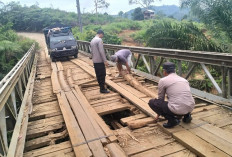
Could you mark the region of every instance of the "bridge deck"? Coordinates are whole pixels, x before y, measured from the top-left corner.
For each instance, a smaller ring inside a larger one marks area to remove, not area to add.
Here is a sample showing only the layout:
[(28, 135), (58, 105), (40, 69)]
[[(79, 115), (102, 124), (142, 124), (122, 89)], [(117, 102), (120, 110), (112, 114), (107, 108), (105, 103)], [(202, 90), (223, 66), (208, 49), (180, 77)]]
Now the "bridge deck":
[[(151, 111), (146, 104), (150, 98), (131, 86), (122, 77), (114, 78), (117, 73), (115, 67), (111, 67), (107, 68), (107, 84), (111, 92), (106, 95), (100, 94), (93, 69), (91, 60), (81, 53), (78, 59), (72, 59), (69, 61), (51, 63), (47, 57), (46, 50), (39, 53), (39, 59), (37, 67), (37, 75), (34, 86), (33, 105), (33, 111), (30, 117), (27, 132), (24, 154), (24, 156), (94, 156), (99, 157), (110, 156), (114, 157), (121, 156), (145, 157), (162, 156), (174, 157), (185, 156), (232, 156), (232, 118), (230, 112), (209, 102), (195, 98), (196, 102), (196, 107), (193, 112), (193, 120), (191, 124), (182, 124), (172, 129), (166, 129), (162, 128), (163, 120), (158, 123), (154, 123), (153, 119), (146, 114)], [(132, 74), (145, 86), (149, 88), (155, 93), (157, 93), (157, 83), (137, 74)], [(147, 112), (142, 112), (141, 108), (147, 110)], [(135, 125), (136, 129), (132, 129)]]

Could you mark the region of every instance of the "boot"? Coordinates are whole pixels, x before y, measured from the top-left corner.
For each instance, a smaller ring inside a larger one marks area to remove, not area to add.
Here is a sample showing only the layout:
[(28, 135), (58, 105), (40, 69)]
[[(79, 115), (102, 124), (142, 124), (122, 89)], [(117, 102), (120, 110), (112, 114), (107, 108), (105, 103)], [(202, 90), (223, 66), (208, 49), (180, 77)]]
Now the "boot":
[(109, 91), (105, 88), (105, 87), (101, 87), (103, 88), (100, 88), (100, 93), (106, 93), (104, 94), (109, 93), (111, 92)]
[(164, 123), (163, 126), (165, 128), (171, 128), (179, 124), (180, 122), (180, 120), (176, 119), (172, 120), (171, 121), (169, 120), (168, 119), (168, 123)]
[(189, 113), (183, 116), (185, 117), (181, 120), (185, 123), (190, 123), (192, 119), (191, 114)]

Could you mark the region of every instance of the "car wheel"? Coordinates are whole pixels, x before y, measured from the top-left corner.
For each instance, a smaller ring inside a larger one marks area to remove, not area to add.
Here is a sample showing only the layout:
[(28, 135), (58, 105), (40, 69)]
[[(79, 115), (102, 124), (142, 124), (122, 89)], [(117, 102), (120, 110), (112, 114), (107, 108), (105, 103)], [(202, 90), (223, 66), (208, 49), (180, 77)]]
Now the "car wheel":
[(77, 58), (78, 57), (76, 53), (74, 56), (74, 58)]

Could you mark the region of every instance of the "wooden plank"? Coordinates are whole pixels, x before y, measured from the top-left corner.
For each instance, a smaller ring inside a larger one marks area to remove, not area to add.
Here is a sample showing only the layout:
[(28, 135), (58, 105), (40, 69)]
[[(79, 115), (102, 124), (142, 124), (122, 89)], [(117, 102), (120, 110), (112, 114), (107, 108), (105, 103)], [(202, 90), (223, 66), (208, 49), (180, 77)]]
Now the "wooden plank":
[[(90, 113), (97, 122), (107, 136), (109, 136), (108, 139), (112, 142), (118, 141), (117, 140), (116, 135), (115, 137), (113, 133), (103, 120), (96, 112), (90, 104), (86, 103), (86, 105)], [(78, 86), (75, 86), (75, 89), (78, 94), (80, 97), (80, 99), (86, 102), (88, 102), (86, 98), (83, 94)]]
[(214, 109), (219, 108), (219, 106), (215, 105), (209, 105), (207, 106), (202, 107), (198, 108), (196, 108), (192, 111), (192, 115), (193, 114), (200, 112), (204, 112)]
[(72, 148), (68, 148), (58, 151), (43, 155), (40, 155), (40, 157), (60, 157), (58, 156), (63, 157), (67, 157), (71, 156), (75, 157), (75, 155), (72, 151)]
[(31, 140), (26, 142), (25, 147), (25, 151), (28, 151), (39, 148), (50, 145), (50, 144), (52, 140), (56, 140), (61, 139), (67, 136), (68, 135), (67, 130), (63, 130), (65, 131), (59, 133), (53, 134), (49, 134), (49, 135), (34, 139)]
[(228, 142), (232, 143), (232, 134), (229, 132), (220, 128), (214, 126), (209, 124), (205, 124), (207, 125), (202, 125), (201, 128), (208, 131), (209, 132), (215, 135), (216, 136), (217, 136), (227, 141)]
[(88, 100), (92, 100), (90, 101), (95, 100), (99, 100), (103, 99), (110, 98), (117, 96), (119, 96), (119, 94), (117, 93), (108, 93), (110, 94), (105, 95), (107, 94), (103, 94), (95, 96), (89, 96), (89, 98), (87, 94), (87, 96)]
[(155, 122), (154, 118), (150, 117), (148, 117), (146, 118), (133, 120), (133, 121), (128, 122), (128, 126), (132, 129), (140, 128), (146, 126), (148, 124), (155, 123)]
[(126, 153), (124, 152), (120, 146), (116, 143), (111, 143), (105, 146), (107, 147), (111, 157), (127, 157)]
[(46, 155), (50, 153), (62, 150), (69, 148), (71, 148), (71, 144), (68, 140), (67, 142), (62, 142), (62, 143), (50, 146), (39, 149), (24, 153), (24, 157), (30, 157), (37, 156)]
[(134, 157), (152, 157), (156, 156), (154, 157), (165, 156), (170, 155), (180, 151), (185, 150), (185, 148), (181, 145), (176, 142), (172, 142), (174, 143), (170, 143), (161, 147), (153, 149), (131, 156)]
[(157, 138), (152, 141), (140, 142), (139, 144), (124, 148), (123, 148), (127, 155), (130, 156), (150, 150), (159, 146), (167, 145), (168, 144), (173, 142), (175, 140), (173, 139), (165, 139), (157, 137)]
[(56, 73), (53, 69), (51, 76), (52, 85), (53, 89), (53, 93), (57, 94), (58, 93), (62, 90), (61, 89), (58, 79), (57, 72)]
[[(76, 117), (82, 131), (85, 137), (86, 141), (90, 141), (94, 139), (98, 139), (99, 138), (91, 122), (81, 106), (79, 102), (75, 96), (70, 90), (69, 92), (65, 92), (65, 94), (74, 113), (75, 117)], [(94, 156), (100, 156), (105, 157), (107, 156), (101, 143), (100, 140), (96, 140), (87, 144), (89, 145), (89, 146)]]
[(121, 83), (117, 83), (117, 84), (131, 93), (136, 96), (140, 98), (147, 97), (147, 96), (139, 91), (128, 85)]
[(27, 139), (35, 138), (40, 136), (45, 135), (49, 132), (57, 130), (62, 128), (64, 124), (62, 123), (58, 123), (54, 124), (48, 125), (45, 127), (32, 129), (27, 131)]
[(59, 60), (57, 63), (56, 61), (57, 70), (59, 71), (63, 71), (64, 70), (61, 62)]
[(145, 118), (148, 116), (142, 113), (140, 114), (139, 114), (132, 116), (120, 119), (120, 122), (124, 125), (129, 125), (127, 123), (134, 120)]
[[(106, 84), (112, 87), (113, 88), (126, 98), (131, 102), (137, 107), (145, 113), (150, 116), (154, 118), (157, 116), (155, 112), (151, 109), (150, 108), (147, 103), (146, 103), (126, 90), (118, 85), (112, 81), (108, 79), (106, 79)], [(71, 61), (78, 65), (84, 70), (90, 74), (90, 75), (95, 76), (95, 74), (92, 67), (91, 67), (87, 64), (82, 61), (77, 60), (73, 60)]]
[(105, 139), (107, 138), (103, 138), (105, 135), (103, 131), (97, 123), (95, 119), (92, 117), (92, 113), (91, 115), (90, 112), (87, 107), (88, 104), (89, 106), (87, 99), (86, 101), (83, 99), (80, 98), (83, 96), (79, 95), (73, 88), (73, 92), (76, 97), (80, 103), (80, 104), (88, 117), (92, 124), (94, 128), (100, 139), (103, 144), (105, 144), (109, 142)]
[(122, 98), (118, 95), (119, 96), (116, 96), (104, 99), (95, 100), (90, 102), (91, 105), (102, 104), (104, 104), (110, 102), (115, 102), (115, 100), (118, 101)]
[(31, 130), (37, 129), (46, 128), (49, 126), (51, 126), (65, 122), (63, 121), (65, 120), (61, 117), (62, 118), (57, 118), (57, 119), (52, 121), (48, 121), (45, 123), (46, 122), (42, 123), (41, 123), (33, 125), (28, 126), (28, 130), (27, 128), (28, 131)]
[[(217, 148), (226, 153), (229, 155), (232, 155), (232, 141), (229, 141), (222, 138), (220, 138), (220, 135), (218, 136), (212, 133), (207, 131), (207, 130), (201, 128), (201, 127), (197, 127), (199, 128), (195, 128), (190, 130), (189, 131), (193, 133), (199, 137), (203, 139)], [(206, 125), (208, 126), (203, 126), (206, 127), (210, 127), (210, 125)], [(211, 129), (213, 129), (212, 126)], [(222, 130), (221, 133), (223, 133)]]
[(179, 142), (185, 146), (191, 151), (195, 153), (200, 156), (204, 156), (217, 157), (228, 157), (228, 155), (212, 145), (205, 141), (200, 138), (189, 131), (185, 130), (184, 131), (180, 131), (175, 133), (173, 133), (173, 137)]
[(166, 157), (196, 157), (198, 156), (194, 154), (188, 150), (183, 150), (178, 152), (165, 156)]
[(111, 114), (117, 112), (123, 111), (128, 109), (130, 108), (128, 103), (128, 105), (123, 104), (120, 102), (115, 102), (117, 103), (112, 103), (104, 105), (98, 106), (94, 107), (96, 106), (93, 106), (95, 110), (98, 114), (102, 116), (103, 115)]
[(66, 92), (71, 90), (64, 77), (63, 71), (58, 71), (59, 80), (61, 87), (62, 90)]
[(80, 145), (78, 146), (73, 146), (75, 145), (83, 143), (87, 142), (86, 141), (80, 128), (77, 122), (75, 117), (74, 116), (70, 107), (68, 101), (65, 96), (64, 92), (59, 93), (61, 94), (57, 94), (58, 99), (61, 110), (64, 117), (65, 122), (67, 129), (69, 133), (69, 135), (73, 148), (74, 151), (76, 156), (87, 157), (92, 157), (92, 154), (87, 144)]

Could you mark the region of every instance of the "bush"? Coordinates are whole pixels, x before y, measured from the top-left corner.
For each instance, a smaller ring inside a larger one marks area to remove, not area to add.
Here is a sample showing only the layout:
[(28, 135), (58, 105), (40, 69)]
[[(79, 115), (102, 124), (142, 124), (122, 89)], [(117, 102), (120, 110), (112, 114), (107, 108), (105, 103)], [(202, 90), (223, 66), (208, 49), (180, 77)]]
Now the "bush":
[[(24, 38), (17, 35), (14, 31), (10, 29), (11, 24), (6, 24), (8, 25), (1, 26), (0, 29), (0, 80), (7, 74), (22, 57), (29, 49), (33, 43), (34, 41), (27, 38)], [(38, 48), (38, 42), (36, 45), (36, 48)]]

